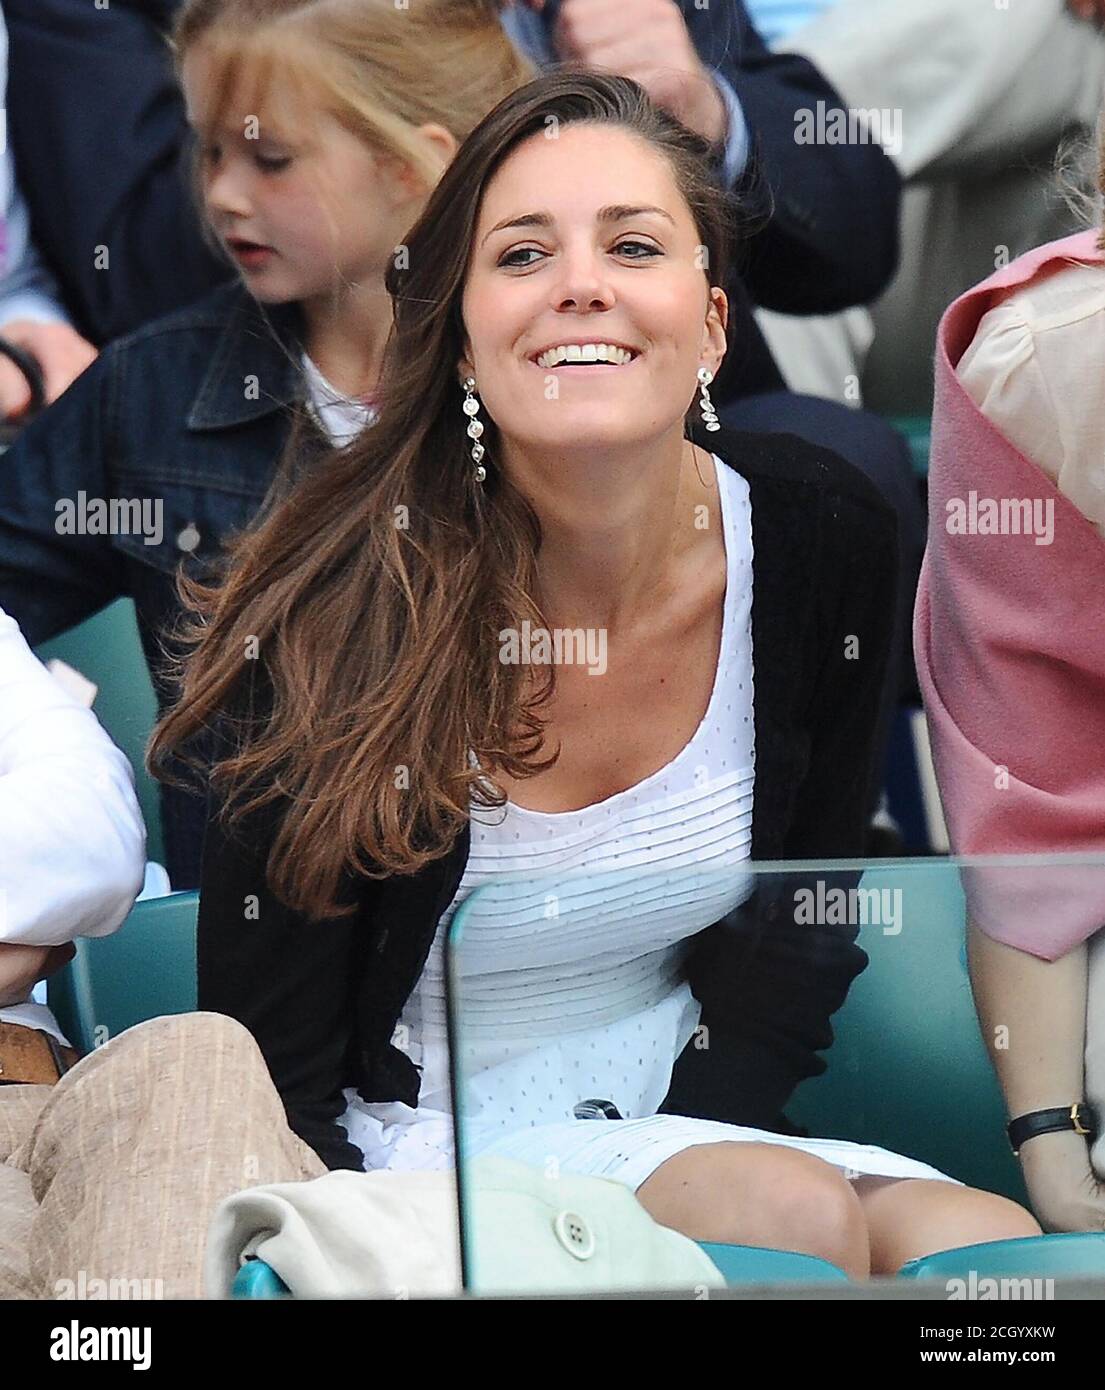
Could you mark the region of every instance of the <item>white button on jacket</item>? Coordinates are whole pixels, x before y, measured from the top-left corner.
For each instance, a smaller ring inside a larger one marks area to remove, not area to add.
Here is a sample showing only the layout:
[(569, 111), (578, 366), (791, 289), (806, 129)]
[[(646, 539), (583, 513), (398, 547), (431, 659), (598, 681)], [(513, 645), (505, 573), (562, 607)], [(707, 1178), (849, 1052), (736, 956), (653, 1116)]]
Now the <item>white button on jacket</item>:
[(589, 1259), (595, 1252), (595, 1237), (588, 1222), (578, 1213), (567, 1211), (560, 1211), (554, 1221), (554, 1230), (560, 1243), (571, 1255), (581, 1260)]

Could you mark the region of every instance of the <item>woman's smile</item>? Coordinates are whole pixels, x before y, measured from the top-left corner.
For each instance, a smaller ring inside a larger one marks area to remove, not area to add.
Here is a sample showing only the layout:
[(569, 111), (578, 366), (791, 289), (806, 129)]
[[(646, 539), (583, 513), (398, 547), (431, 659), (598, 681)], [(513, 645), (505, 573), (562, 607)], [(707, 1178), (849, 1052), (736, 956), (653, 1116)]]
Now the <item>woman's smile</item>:
[(551, 372), (556, 373), (557, 377), (585, 379), (617, 373), (631, 372), (641, 360), (641, 353), (626, 363), (618, 363), (599, 361), (586, 361), (582, 360), (561, 362), (553, 366), (542, 366), (527, 357), (527, 362), (546, 376)]

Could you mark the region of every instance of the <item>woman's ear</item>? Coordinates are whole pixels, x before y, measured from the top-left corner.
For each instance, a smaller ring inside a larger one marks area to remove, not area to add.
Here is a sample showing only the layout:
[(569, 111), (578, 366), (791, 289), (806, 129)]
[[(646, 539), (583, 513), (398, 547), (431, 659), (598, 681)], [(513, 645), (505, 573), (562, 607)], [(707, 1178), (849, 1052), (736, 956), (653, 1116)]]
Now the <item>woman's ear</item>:
[(728, 318), (728, 300), (724, 290), (712, 286), (703, 335), (703, 359), (715, 376), (727, 349), (726, 329)]
[(719, 287), (712, 287), (711, 294), (712, 306), (717, 312), (723, 336), (727, 328), (729, 307), (726, 293)]

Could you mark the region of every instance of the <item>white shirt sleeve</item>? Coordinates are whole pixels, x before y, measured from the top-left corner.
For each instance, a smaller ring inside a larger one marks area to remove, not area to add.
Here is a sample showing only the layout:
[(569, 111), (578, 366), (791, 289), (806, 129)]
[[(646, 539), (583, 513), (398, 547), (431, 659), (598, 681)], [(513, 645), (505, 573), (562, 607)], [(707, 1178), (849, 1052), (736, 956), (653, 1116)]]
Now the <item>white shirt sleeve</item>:
[(78, 936), (105, 936), (121, 925), (143, 885), (146, 833), (135, 793), (132, 767), (91, 712), (71, 697), (33, 654), (14, 620), (0, 608), (0, 941), (56, 946)]
[(1105, 417), (1100, 408), (1100, 384), (1105, 378), (1105, 270), (1099, 265), (1071, 264), (1043, 279), (1018, 288), (981, 317), (973, 339), (956, 366), (957, 377), (980, 410), (1026, 458), (1033, 462), (1105, 537)]
[(1024, 454), (1045, 472), (1053, 483), (1057, 480), (1062, 462), (1061, 443), (1056, 413), (1037, 357), (1032, 327), (1026, 318), (1023, 304), (1014, 299), (987, 311), (980, 320), (974, 338), (957, 364), (956, 375), (983, 414)]

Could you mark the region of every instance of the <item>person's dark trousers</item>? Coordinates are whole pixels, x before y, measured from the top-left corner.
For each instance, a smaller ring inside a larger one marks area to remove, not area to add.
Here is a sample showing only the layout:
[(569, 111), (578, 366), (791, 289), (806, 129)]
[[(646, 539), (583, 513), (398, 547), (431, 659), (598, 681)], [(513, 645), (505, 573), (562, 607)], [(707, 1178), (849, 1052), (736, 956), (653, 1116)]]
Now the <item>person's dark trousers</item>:
[(898, 518), (899, 574), (896, 626), (898, 634), (880, 713), (880, 746), (885, 752), (898, 703), (919, 701), (912, 652), (912, 616), (926, 533), (926, 518), (905, 438), (878, 416), (822, 398), (802, 395), (783, 390), (733, 399), (717, 404), (718, 417), (728, 428), (759, 433), (789, 433), (832, 450), (863, 471), (895, 509)]

